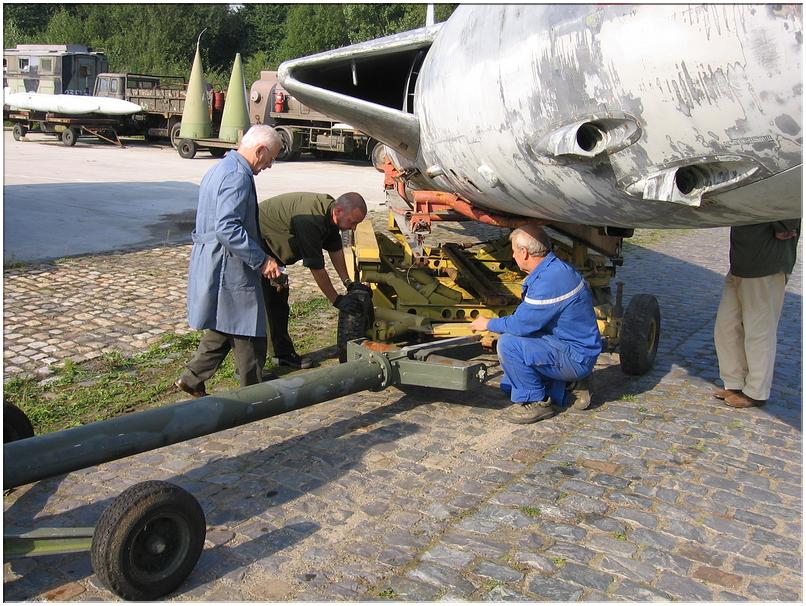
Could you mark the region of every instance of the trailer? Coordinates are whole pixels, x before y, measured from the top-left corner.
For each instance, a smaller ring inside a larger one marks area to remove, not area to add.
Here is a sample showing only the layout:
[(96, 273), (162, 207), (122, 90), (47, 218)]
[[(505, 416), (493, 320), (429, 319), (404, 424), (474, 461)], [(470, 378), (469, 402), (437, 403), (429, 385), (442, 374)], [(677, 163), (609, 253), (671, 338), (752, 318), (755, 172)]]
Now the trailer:
[[(267, 418), (365, 390), (380, 391), (392, 385), (414, 385), (466, 391), (480, 387), (488, 378), (486, 364), (472, 358), (482, 352), (478, 337), (463, 337), (393, 349), (363, 340), (347, 343), (347, 363), (314, 369), (259, 384), (34, 437), (29, 421), (17, 408), (4, 406), (3, 486), (5, 490)], [(96, 527), (23, 529), (4, 527), (4, 556), (8, 559), (89, 551), (94, 571), (99, 580), (119, 597), (129, 600), (156, 600), (177, 589), (193, 569), (204, 547), (207, 521), (197, 500), (181, 487), (162, 481), (143, 481), (122, 492), (102, 514)]]
[(57, 137), (66, 147), (74, 146), (81, 134), (95, 137), (123, 147), (122, 143), (118, 135), (120, 123), (119, 117), (104, 117), (88, 115), (70, 116), (57, 114), (50, 112), (43, 112), (24, 110), (12, 110), (7, 115), (7, 119), (13, 123), (12, 134), (14, 140), (19, 141), (23, 139), (28, 132), (37, 132)]

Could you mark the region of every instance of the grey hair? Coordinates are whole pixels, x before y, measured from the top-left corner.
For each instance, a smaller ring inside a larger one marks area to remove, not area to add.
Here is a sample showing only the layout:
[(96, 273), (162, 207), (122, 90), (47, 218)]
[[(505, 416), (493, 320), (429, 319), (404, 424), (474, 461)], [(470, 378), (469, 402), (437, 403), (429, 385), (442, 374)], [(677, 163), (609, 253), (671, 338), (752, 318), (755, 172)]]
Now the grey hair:
[(248, 148), (253, 148), (262, 145), (268, 148), (281, 147), (282, 141), (278, 133), (273, 127), (263, 124), (256, 124), (249, 128), (242, 138), (239, 147)]
[(525, 249), (531, 257), (544, 257), (550, 252), (552, 247), (550, 239), (542, 228), (536, 225), (526, 225), (516, 229), (510, 234), (510, 239), (516, 247)]
[(367, 210), (366, 203), (362, 196), (356, 192), (348, 192), (338, 197), (335, 202), (335, 207), (342, 209), (347, 213), (351, 213), (355, 210), (360, 208), (366, 216)]

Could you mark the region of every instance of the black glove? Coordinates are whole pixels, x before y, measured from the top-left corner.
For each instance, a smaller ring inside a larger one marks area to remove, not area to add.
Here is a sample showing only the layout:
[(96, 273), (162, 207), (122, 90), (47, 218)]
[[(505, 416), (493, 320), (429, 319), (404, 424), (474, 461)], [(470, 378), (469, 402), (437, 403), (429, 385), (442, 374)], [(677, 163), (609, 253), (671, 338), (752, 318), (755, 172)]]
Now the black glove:
[(333, 303), (333, 306), (340, 310), (339, 311), (350, 314), (360, 314), (364, 311), (362, 303), (356, 297), (348, 295), (337, 295)]
[(351, 282), (347, 287), (347, 292), (350, 293), (357, 291), (363, 291), (369, 293), (367, 294), (372, 294), (372, 291), (369, 285), (358, 282)]

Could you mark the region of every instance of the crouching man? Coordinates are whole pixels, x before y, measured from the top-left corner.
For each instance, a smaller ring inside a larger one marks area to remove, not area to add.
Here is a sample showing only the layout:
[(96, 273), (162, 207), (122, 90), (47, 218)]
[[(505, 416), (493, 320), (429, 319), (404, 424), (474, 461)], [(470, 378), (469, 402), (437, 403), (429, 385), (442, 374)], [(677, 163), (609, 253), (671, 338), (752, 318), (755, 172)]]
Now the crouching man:
[(541, 227), (529, 224), (515, 230), (510, 235), (513, 258), (520, 269), (528, 274), (522, 285), (522, 301), (511, 316), (491, 319), (482, 317), (475, 319), (469, 327), (474, 332), (487, 330), (500, 334), (497, 351), (504, 374), (500, 388), (509, 394), (513, 404), (507, 411), (508, 421), (521, 424), (531, 423), (552, 417), (556, 413), (550, 401), (569, 403), (576, 409), (587, 408), (591, 398), (588, 378), (602, 349), (590, 290), (585, 281), (575, 269), (551, 253), (551, 241)]

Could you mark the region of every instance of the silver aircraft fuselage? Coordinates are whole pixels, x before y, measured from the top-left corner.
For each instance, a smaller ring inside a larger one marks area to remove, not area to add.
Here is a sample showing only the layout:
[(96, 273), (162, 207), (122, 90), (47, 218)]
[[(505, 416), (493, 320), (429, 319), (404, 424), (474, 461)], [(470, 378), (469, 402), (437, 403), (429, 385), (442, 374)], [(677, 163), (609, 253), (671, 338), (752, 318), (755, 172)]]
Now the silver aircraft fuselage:
[(707, 227), (756, 223), (802, 216), (802, 9), (800, 5), (653, 5), (590, 6), (574, 5), (472, 5), (459, 7), (445, 23), (287, 62), (280, 66), (279, 77), (284, 87), (301, 101), (386, 143), (397, 168), (411, 172), (410, 184), (422, 189), (454, 192), (482, 208), (515, 215), (582, 224), (627, 227)]

